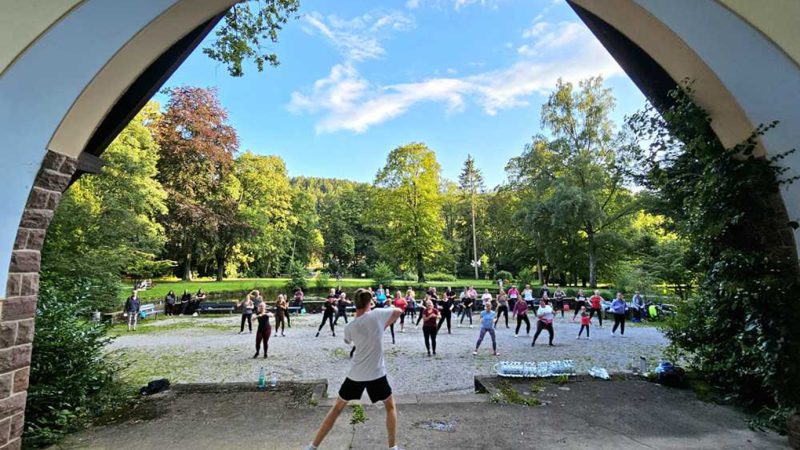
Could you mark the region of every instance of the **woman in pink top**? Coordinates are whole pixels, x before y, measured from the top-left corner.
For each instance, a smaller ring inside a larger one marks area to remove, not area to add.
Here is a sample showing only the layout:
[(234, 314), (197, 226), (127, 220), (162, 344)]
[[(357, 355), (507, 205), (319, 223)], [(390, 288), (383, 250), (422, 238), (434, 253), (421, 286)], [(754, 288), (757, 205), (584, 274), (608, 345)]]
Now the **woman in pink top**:
[(513, 316), (515, 316), (517, 320), (517, 324), (515, 333), (514, 337), (518, 337), (519, 332), (522, 322), (526, 322), (526, 333), (529, 337), (531, 326), (528, 316), (528, 307), (526, 301), (517, 301), (513, 308)]

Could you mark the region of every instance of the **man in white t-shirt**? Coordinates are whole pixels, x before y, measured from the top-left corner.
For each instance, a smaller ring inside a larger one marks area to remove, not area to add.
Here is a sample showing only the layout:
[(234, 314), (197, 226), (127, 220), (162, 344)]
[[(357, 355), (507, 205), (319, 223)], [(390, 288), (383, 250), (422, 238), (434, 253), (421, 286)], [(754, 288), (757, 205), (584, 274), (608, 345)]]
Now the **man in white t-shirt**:
[(383, 344), (382, 339), (385, 329), (395, 322), (403, 312), (395, 307), (370, 309), (373, 294), (360, 288), (356, 293), (354, 302), (356, 307), (355, 318), (345, 327), (344, 338), (345, 342), (356, 347), (355, 354), (350, 372), (340, 388), (337, 401), (323, 420), (312, 443), (306, 449), (315, 450), (322, 442), (349, 401), (360, 399), (365, 389), (372, 403), (380, 401), (384, 402), (387, 418), (386, 422), (389, 450), (397, 450), (396, 439), (396, 425), (397, 415), (391, 389), (386, 376), (383, 354)]

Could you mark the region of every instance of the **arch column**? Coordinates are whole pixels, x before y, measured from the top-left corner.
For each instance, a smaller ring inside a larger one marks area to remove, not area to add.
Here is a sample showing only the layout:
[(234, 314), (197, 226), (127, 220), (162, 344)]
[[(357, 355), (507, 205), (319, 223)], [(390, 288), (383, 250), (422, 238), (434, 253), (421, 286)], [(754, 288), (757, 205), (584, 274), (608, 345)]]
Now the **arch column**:
[(39, 288), (39, 274), (42, 248), (48, 227), (61, 197), (77, 168), (77, 160), (48, 150), (44, 158), (26, 203), (19, 225), (12, 252), (6, 289), (6, 298), (0, 302), (0, 450), (20, 448), (24, 422), (24, 413), (26, 402), (34, 332), (35, 315)]

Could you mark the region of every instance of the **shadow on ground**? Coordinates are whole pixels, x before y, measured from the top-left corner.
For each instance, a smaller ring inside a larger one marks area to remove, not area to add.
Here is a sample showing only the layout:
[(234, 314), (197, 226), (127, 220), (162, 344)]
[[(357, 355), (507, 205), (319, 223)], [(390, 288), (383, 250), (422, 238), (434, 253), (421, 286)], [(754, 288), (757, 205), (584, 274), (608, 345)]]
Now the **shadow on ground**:
[[(772, 433), (755, 432), (747, 428), (744, 415), (733, 408), (700, 401), (691, 391), (673, 389), (638, 380), (616, 381), (577, 381), (564, 384), (523, 382), (512, 384), (520, 396), (537, 398), (542, 404), (533, 407), (489, 402), (490, 396), (473, 394), (445, 395), (428, 394), (399, 396), (399, 444), (405, 449), (530, 449), (534, 448), (595, 449), (761, 449), (786, 448), (786, 438)], [(289, 392), (249, 392), (203, 393), (175, 392), (148, 401), (122, 423), (88, 429), (71, 437), (61, 448), (72, 449), (303, 449), (326, 413), (328, 400), (318, 404), (307, 392), (302, 396)], [(381, 406), (366, 406), (366, 422), (354, 426), (349, 423), (350, 408), (339, 420), (322, 448), (331, 449), (385, 449), (384, 413)]]

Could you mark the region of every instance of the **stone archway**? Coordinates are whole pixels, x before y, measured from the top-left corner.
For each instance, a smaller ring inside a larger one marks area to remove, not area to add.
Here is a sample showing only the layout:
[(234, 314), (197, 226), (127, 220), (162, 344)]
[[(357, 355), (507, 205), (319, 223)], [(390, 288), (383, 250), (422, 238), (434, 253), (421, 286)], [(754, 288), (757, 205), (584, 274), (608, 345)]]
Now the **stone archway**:
[[(63, 0), (41, 3), (13, 0), (0, 7), (0, 30), (10, 30), (10, 39), (0, 39), (0, 174), (6, 183), (0, 193), (0, 281), (8, 276), (6, 285), (0, 284), (0, 449), (20, 448), (39, 281), (40, 255), (46, 231), (62, 193), (76, 176), (99, 165), (97, 156), (209, 30), (218, 16), (236, 0), (161, 0), (111, 3), (103, 0)], [(697, 99), (721, 125), (716, 131), (724, 143), (735, 142), (761, 122), (783, 120), (779, 133), (762, 141), (764, 154), (775, 154), (795, 147), (800, 140), (800, 113), (788, 92), (800, 92), (800, 32), (784, 19), (800, 15), (800, 4), (788, 2), (772, 8), (752, 7), (742, 0), (706, 0), (663, 2), (656, 0), (610, 0), (603, 2), (567, 0), (650, 98), (657, 98), (665, 88), (635, 61), (649, 57), (666, 76), (666, 84), (689, 76), (703, 85), (703, 97)], [(783, 198), (774, 198), (775, 207), (789, 213), (776, 218), (776, 245), (795, 250), (796, 231), (788, 225), (800, 218), (800, 184), (782, 191)], [(736, 58), (760, 61), (746, 68), (730, 63), (731, 49), (714, 43), (724, 41), (720, 34), (738, 43)], [(795, 174), (800, 174), (800, 154), (785, 161)], [(715, 24), (714, 30), (702, 21)]]

